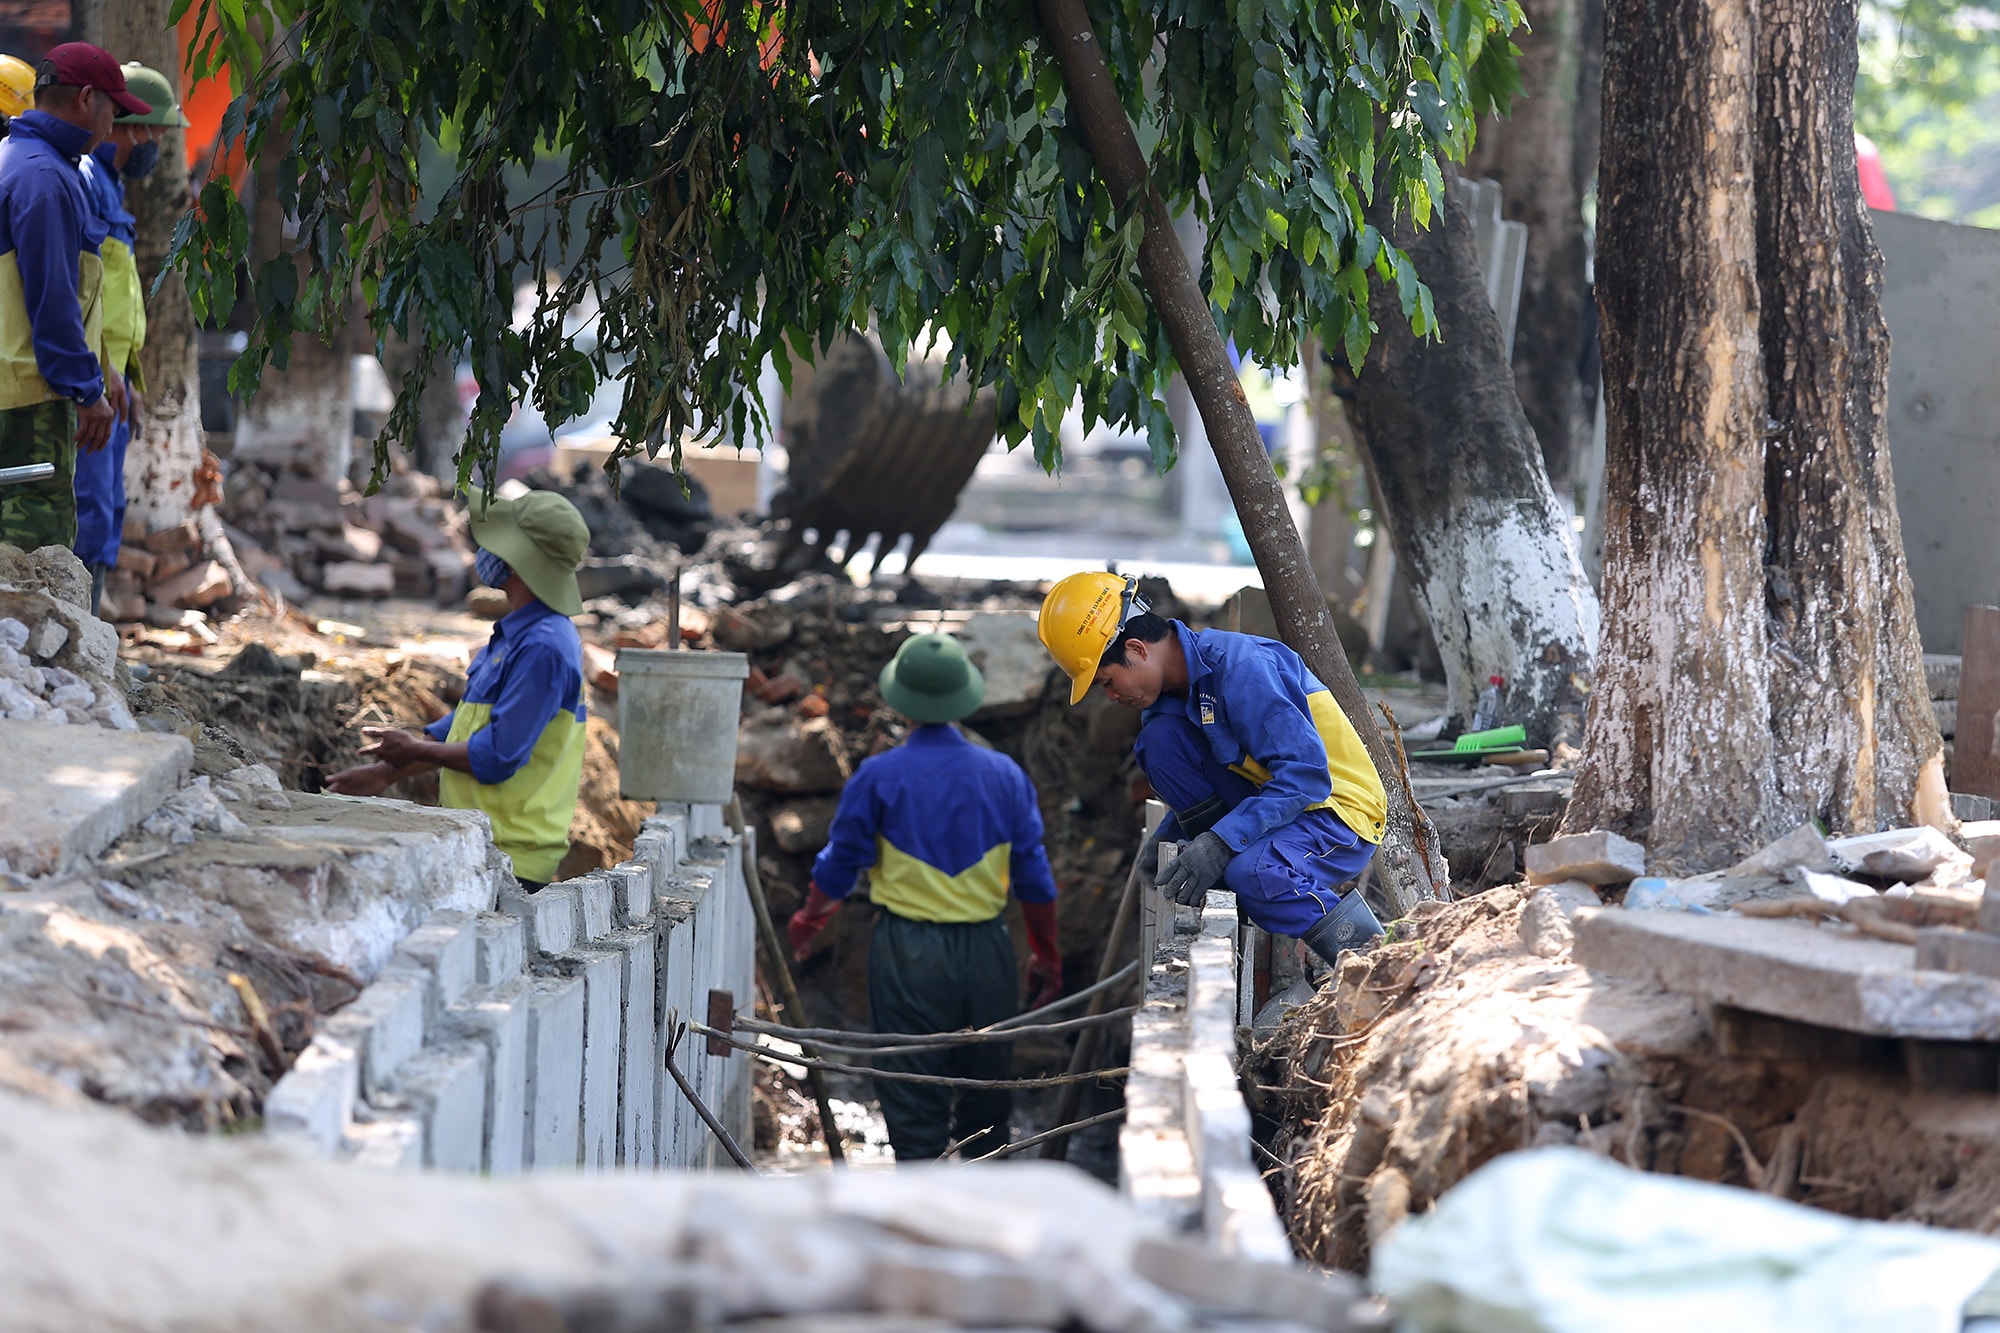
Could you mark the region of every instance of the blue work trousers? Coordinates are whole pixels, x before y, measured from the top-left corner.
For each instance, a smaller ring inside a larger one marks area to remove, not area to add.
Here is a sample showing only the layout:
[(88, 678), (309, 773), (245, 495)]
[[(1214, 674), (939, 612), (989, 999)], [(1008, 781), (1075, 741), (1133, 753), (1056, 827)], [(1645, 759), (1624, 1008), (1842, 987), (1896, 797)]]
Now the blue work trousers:
[(72, 549), (86, 566), (114, 566), (117, 560), (127, 502), (124, 472), (131, 432), (130, 420), (124, 417), (115, 421), (106, 447), (94, 453), (77, 452), (75, 466), (74, 489), (77, 511), (77, 537)]
[[(1223, 886), (1237, 895), (1240, 906), (1256, 925), (1271, 933), (1293, 937), (1304, 936), (1342, 900), (1341, 888), (1359, 876), (1377, 849), (1357, 835), (1329, 808), (1308, 811), (1249, 843), (1228, 862)], [(1253, 782), (1215, 760), (1198, 728), (1185, 717), (1163, 713), (1145, 722), (1135, 746), (1135, 756), (1158, 797), (1177, 814), (1205, 810), (1204, 827), (1257, 791)]]

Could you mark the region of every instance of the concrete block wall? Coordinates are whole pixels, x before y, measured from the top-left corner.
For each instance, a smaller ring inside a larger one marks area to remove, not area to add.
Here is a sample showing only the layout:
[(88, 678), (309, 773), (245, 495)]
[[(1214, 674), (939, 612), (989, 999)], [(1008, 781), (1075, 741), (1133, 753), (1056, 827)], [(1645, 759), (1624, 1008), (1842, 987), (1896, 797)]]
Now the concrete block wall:
[[(727, 1160), (665, 1071), (663, 1054), (679, 1024), (706, 1017), (710, 989), (728, 991), (739, 1008), (754, 999), (755, 924), (742, 874), (742, 847), (715, 806), (666, 806), (641, 829), (632, 861), (528, 894), (510, 886), (500, 889), (491, 912), (437, 911), (401, 941), (387, 966), (353, 1003), (324, 1021), (311, 1046), (266, 1098), (266, 1129), (325, 1155), (391, 1168), (418, 1167), (506, 1175), (528, 1170), (706, 1168)], [(693, 1036), (682, 1038), (676, 1061), (713, 1112), (745, 1144), (751, 1136), (750, 1062), (705, 1054), (705, 1042)]]

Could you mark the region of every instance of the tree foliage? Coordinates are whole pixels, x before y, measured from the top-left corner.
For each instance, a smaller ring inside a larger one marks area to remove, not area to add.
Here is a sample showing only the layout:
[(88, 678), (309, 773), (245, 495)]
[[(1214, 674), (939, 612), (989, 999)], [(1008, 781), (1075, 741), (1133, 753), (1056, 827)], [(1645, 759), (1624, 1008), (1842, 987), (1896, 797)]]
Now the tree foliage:
[[(273, 186), (296, 225), (296, 258), (281, 254), (251, 275), (259, 321), (231, 380), (247, 391), (298, 331), (328, 329), (358, 286), (376, 334), (417, 332), (426, 345), (376, 448), (414, 438), (414, 405), (432, 351), (467, 349), (480, 390), (459, 472), (464, 483), (524, 393), (555, 423), (577, 413), (614, 366), (628, 365), (618, 429), (626, 452), (678, 450), (682, 433), (761, 429), (756, 373), (772, 357), (782, 376), (844, 329), (874, 329), (899, 367), (912, 350), (942, 343), (952, 368), (995, 390), (1008, 444), (1030, 439), (1044, 467), (1059, 464), (1056, 424), (1080, 397), (1085, 415), (1147, 430), (1161, 467), (1172, 463), (1173, 435), (1161, 397), (1171, 355), (1138, 281), (1139, 212), (1116, 209), (1065, 115), (1061, 77), (1029, 5), (978, 0), (836, 0), (812, 5), (713, 0), (179, 0), (198, 7), (210, 38), (189, 56), (194, 79), (227, 62), (239, 89), (224, 134), (290, 146)], [(1419, 332), (1433, 331), (1430, 300), (1407, 257), (1364, 221), (1361, 205), (1378, 188), (1422, 221), (1443, 189), (1439, 161), (1464, 156), (1477, 114), (1504, 106), (1514, 90), (1515, 0), (1093, 0), (1092, 16), (1121, 98), (1149, 150), (1153, 184), (1173, 212), (1191, 207), (1207, 225), (1201, 278), (1223, 331), (1263, 364), (1291, 364), (1309, 333), (1359, 361), (1372, 335), (1368, 272), (1390, 283)], [(175, 251), (200, 313), (229, 309), (247, 244), (244, 204), (227, 182), (213, 180), (177, 233)], [(418, 150), (442, 138), (456, 146), (454, 177), (435, 199), (418, 189)], [(560, 179), (530, 199), (508, 189), (527, 167), (555, 162)], [(522, 274), (540, 281), (533, 317), (516, 324), (513, 288)], [(598, 321), (595, 343), (571, 336), (587, 311)]]
[(1855, 111), (1857, 129), (1876, 142), (1901, 210), (1944, 220), (1991, 227), (2000, 226), (2000, 0), (1964, 5), (1928, 0), (1904, 0), (1899, 4), (1865, 11)]

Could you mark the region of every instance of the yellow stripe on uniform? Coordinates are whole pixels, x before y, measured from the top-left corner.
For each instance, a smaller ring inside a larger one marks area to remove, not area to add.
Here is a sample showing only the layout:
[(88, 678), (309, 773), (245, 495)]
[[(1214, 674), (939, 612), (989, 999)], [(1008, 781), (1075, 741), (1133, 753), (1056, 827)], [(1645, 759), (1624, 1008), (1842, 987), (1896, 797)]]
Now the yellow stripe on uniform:
[(1011, 881), (1011, 843), (1003, 842), (988, 850), (977, 862), (953, 876), (895, 847), (886, 837), (877, 836), (877, 863), (870, 872), (870, 899), (879, 906), (902, 917), (929, 922), (952, 923), (985, 922), (999, 915), (1005, 908)]
[[(524, 765), (502, 784), (482, 784), (469, 774), (446, 768), (441, 771), (440, 803), (451, 808), (485, 811), (493, 827), (495, 845), (511, 857), (518, 878), (542, 882), (552, 881), (569, 847), (568, 834), (577, 803), (585, 746), (585, 727), (570, 710), (561, 710), (545, 727)], [(483, 703), (459, 703), (445, 743), (454, 744), (466, 741), (490, 724), (492, 705)]]
[(146, 317), (143, 300), (143, 288), (132, 249), (120, 240), (108, 237), (101, 243), (103, 296), (102, 339), (104, 363), (122, 375), (127, 375), (143, 393), (136, 356), (146, 339)]
[[(63, 398), (42, 378), (35, 356), (32, 330), (26, 309), (24, 288), (15, 251), (0, 255), (0, 410), (31, 406)], [(102, 348), (102, 293), (103, 271), (100, 255), (86, 251), (79, 256), (79, 297), (82, 309), (86, 346), (91, 349)]]
[[(1333, 810), (1348, 828), (1370, 843), (1379, 843), (1385, 830), (1386, 798), (1378, 773), (1356, 731), (1327, 690), (1319, 690), (1306, 697), (1311, 716), (1327, 754), (1331, 797), (1306, 808)], [(1247, 756), (1229, 768), (1260, 788), (1270, 780), (1271, 773), (1257, 760)]]

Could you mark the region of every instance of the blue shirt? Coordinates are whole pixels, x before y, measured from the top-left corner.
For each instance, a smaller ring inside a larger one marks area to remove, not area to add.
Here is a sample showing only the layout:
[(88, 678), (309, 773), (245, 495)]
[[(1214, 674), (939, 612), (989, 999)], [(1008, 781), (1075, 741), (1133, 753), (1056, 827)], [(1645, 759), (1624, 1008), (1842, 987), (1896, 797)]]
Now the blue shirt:
[(1143, 716), (1179, 713), (1198, 728), (1214, 759), (1248, 779), (1257, 789), (1214, 824), (1212, 831), (1236, 851), (1311, 809), (1332, 809), (1354, 833), (1372, 844), (1381, 841), (1387, 801), (1379, 777), (1362, 741), (1328, 690), (1290, 647), (1277, 641), (1227, 631), (1194, 629), (1173, 621), (1190, 679), (1185, 699), (1162, 694)]
[(108, 236), (136, 249), (136, 219), (126, 208), (126, 191), (116, 164), (117, 146), (107, 141), (81, 162), (80, 170), (96, 214), (108, 226)]
[[(468, 739), (468, 757), (473, 778), (486, 786), (502, 784), (524, 767), (553, 718), (567, 709), (580, 725), (587, 717), (582, 695), (582, 646), (576, 628), (569, 619), (538, 600), (504, 616), (495, 626), (488, 644), (479, 650), (470, 665), (463, 705), (485, 705), (490, 711), (485, 725)], [(446, 741), (456, 714), (447, 714), (424, 729), (434, 740)]]
[(87, 406), (103, 393), (103, 380), (96, 353), (86, 338), (79, 289), (79, 260), (84, 250), (96, 254), (106, 231), (86, 193), (78, 165), (92, 133), (37, 109), (11, 119), (6, 140), (0, 144), (0, 255), (13, 253), (21, 279), (37, 369), (53, 391)]
[(1009, 893), (1025, 902), (1052, 902), (1057, 891), (1043, 843), (1043, 826), (1034, 785), (1019, 765), (1005, 755), (973, 745), (949, 725), (916, 726), (905, 745), (866, 759), (843, 789), (827, 845), (814, 861), (813, 882), (827, 896), (841, 900), (853, 893), (859, 871), (872, 868), (870, 895), (878, 905), (901, 916), (924, 921), (967, 922), (991, 920), (1003, 910)]

